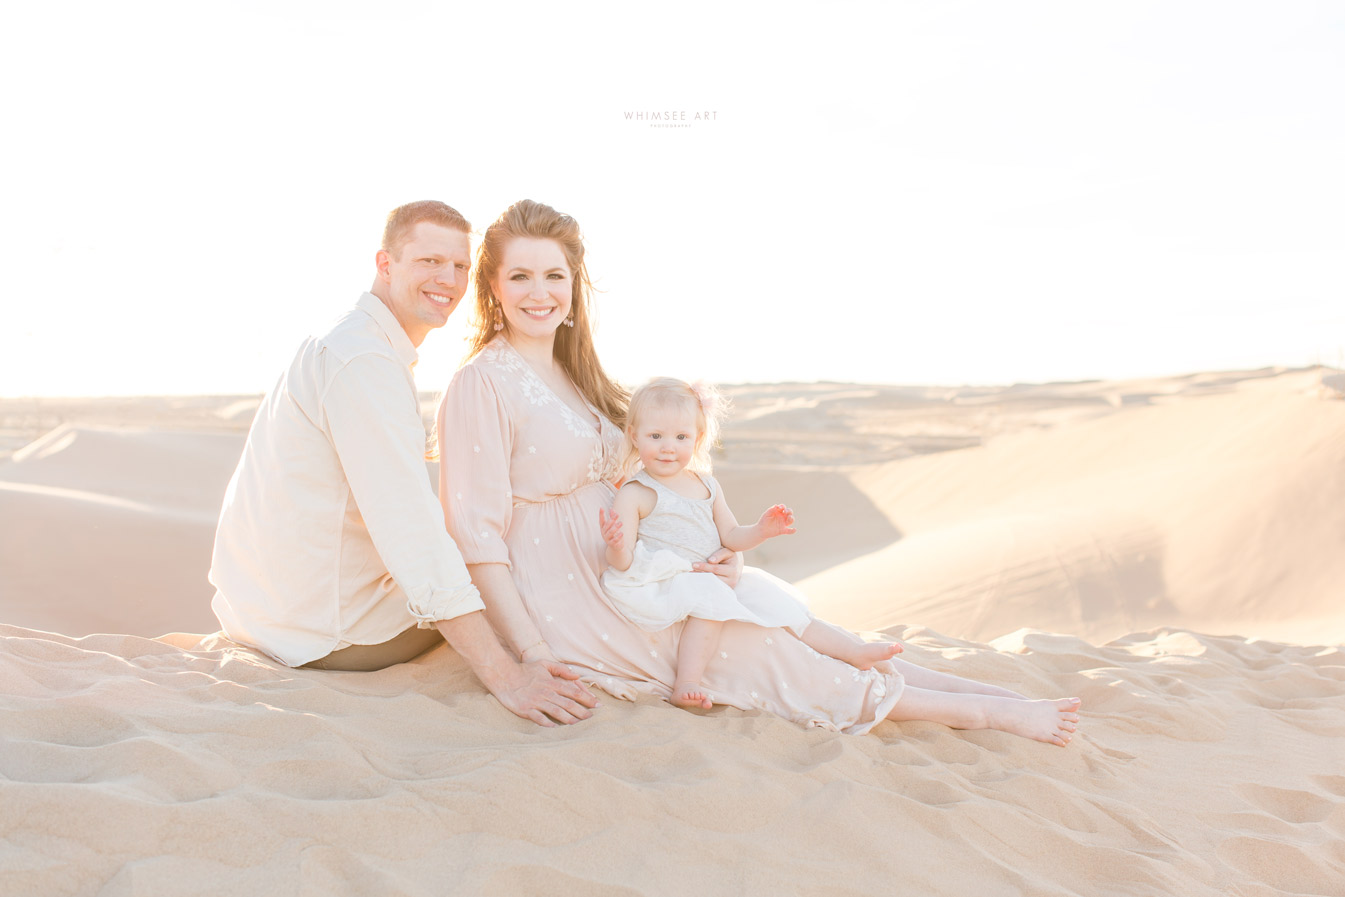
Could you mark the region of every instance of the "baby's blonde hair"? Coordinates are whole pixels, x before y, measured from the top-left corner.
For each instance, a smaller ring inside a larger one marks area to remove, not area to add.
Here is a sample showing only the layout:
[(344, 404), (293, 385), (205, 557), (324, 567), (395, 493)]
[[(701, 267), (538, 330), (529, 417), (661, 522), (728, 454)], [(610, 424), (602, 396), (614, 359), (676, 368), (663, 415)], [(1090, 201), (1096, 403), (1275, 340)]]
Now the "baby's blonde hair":
[(699, 381), (693, 384), (675, 378), (658, 377), (637, 388), (631, 396), (626, 419), (627, 446), (626, 471), (633, 471), (638, 463), (638, 454), (629, 435), (637, 430), (642, 413), (653, 408), (678, 407), (692, 409), (696, 412), (697, 440), (688, 467), (694, 471), (709, 473), (712, 467), (710, 452), (718, 443), (720, 426), (727, 413), (729, 403), (712, 384)]

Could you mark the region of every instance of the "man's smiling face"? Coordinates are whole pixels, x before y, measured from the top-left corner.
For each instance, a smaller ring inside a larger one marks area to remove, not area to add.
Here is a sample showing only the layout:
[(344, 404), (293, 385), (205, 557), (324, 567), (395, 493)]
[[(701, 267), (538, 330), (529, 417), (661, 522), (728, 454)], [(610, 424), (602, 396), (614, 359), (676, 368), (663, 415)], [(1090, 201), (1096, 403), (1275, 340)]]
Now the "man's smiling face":
[(392, 251), (380, 250), (376, 257), (379, 278), (383, 287), (381, 298), (392, 312), (415, 346), (419, 346), (430, 330), (443, 326), (465, 293), (471, 261), (469, 235), (463, 232), (422, 220), (414, 227), (404, 243)]

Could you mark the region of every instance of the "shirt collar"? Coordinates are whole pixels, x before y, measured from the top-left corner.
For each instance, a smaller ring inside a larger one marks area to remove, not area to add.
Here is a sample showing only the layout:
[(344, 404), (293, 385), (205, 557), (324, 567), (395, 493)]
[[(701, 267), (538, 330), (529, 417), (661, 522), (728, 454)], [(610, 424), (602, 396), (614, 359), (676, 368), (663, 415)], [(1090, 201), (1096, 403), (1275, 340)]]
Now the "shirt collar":
[(406, 333), (391, 311), (378, 297), (369, 292), (364, 292), (357, 302), (357, 307), (371, 315), (387, 336), (399, 360), (408, 367), (414, 366), (418, 360), (418, 352)]

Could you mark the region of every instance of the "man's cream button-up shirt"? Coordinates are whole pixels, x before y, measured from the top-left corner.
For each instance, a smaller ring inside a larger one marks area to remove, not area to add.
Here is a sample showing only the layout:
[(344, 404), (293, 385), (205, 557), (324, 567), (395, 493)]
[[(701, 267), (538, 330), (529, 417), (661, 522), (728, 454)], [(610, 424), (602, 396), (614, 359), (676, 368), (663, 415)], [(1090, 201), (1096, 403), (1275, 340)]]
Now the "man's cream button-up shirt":
[(295, 667), (347, 646), (385, 642), (407, 629), (485, 609), (457, 548), (445, 530), (443, 514), (429, 482), (424, 457), (426, 437), (412, 373), (417, 351), (389, 309), (375, 296), (368, 293), (326, 334), (308, 339), (260, 407), (223, 502), (209, 577), (217, 592), (211, 605), (227, 636)]

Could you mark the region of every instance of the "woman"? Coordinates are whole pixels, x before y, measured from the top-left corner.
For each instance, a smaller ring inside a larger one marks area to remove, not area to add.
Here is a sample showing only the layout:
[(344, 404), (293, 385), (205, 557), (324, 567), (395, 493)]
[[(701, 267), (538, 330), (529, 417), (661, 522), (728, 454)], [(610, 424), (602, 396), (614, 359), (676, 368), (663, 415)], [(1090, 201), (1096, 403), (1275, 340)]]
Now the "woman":
[[(621, 465), (627, 394), (605, 374), (594, 350), (590, 322), (591, 292), (578, 223), (549, 207), (526, 199), (513, 205), (485, 231), (475, 270), (475, 316), (470, 359), (454, 377), (439, 408), (440, 492), (447, 524), (484, 599), (492, 624), (523, 660), (558, 660), (572, 667), (585, 680), (620, 698), (671, 694), (681, 623), (654, 633), (639, 629), (612, 607), (599, 584), (606, 552), (597, 512), (610, 510)], [(717, 656), (742, 662), (710, 664), (703, 683), (716, 703), (767, 711), (800, 723), (856, 734), (866, 732), (881, 719), (928, 719), (963, 728), (993, 727), (1064, 745), (1075, 727), (1077, 702), (1034, 702), (1010, 692), (893, 661), (864, 672), (811, 649), (786, 631), (730, 621), (723, 630)], [(704, 567), (732, 582), (740, 570), (732, 563)]]

